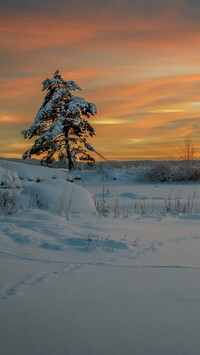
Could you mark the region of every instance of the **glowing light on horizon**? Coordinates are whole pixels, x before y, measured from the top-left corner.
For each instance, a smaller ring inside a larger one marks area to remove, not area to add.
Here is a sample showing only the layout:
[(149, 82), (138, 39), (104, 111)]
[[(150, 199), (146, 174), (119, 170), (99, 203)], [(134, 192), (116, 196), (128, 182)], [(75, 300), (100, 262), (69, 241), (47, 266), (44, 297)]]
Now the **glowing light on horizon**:
[(200, 112), (200, 101), (195, 101), (190, 103), (190, 108), (192, 111), (196, 111)]
[(179, 113), (188, 112), (188, 110), (172, 109), (163, 109), (159, 110), (150, 111), (148, 112), (154, 114), (165, 113), (163, 114), (167, 113), (165, 114), (170, 113)]
[(118, 119), (101, 119), (101, 118), (98, 120), (94, 120), (91, 122), (99, 125), (113, 125), (122, 124), (126, 123), (126, 120)]
[(17, 122), (17, 118), (12, 116), (4, 115), (0, 115), (0, 121), (1, 123), (5, 123), (10, 124), (14, 122)]
[(144, 139), (131, 139), (131, 141), (129, 142), (136, 144), (142, 144), (144, 141)]

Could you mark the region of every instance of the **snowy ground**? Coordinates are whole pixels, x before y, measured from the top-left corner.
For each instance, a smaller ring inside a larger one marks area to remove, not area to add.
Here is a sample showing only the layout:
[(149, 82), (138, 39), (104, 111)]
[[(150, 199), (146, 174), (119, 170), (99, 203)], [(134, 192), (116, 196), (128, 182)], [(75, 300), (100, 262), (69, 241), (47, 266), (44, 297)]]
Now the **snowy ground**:
[[(1, 283), (0, 294), (1, 315), (0, 319), (1, 355), (175, 355), (199, 355), (200, 341), (199, 333), (200, 322), (200, 185), (141, 184), (135, 183), (131, 174), (121, 169), (106, 172), (98, 171), (84, 171), (73, 173), (70, 178), (64, 171), (13, 163), (0, 160), (1, 196), (5, 196), (0, 221), (0, 256), (1, 264), (0, 279)], [(7, 201), (5, 195), (9, 190), (15, 198), (15, 205), (12, 201)], [(76, 185), (64, 181), (66, 174), (68, 179), (81, 178), (75, 181)], [(95, 213), (94, 202), (97, 207), (101, 214)]]

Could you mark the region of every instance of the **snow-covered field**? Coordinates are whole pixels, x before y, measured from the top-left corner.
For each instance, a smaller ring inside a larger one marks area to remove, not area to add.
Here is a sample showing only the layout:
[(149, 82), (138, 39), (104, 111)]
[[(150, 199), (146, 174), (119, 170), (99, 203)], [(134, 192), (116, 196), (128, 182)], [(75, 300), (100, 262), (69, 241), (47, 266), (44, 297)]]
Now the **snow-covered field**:
[(1, 355), (195, 355), (199, 354), (200, 342), (200, 186), (196, 184), (138, 184), (129, 170), (123, 169), (80, 171), (69, 174), (65, 171), (16, 163), (0, 159), (0, 199), (1, 203), (0, 226), (0, 303), (1, 307), (0, 326), (1, 341), (0, 350)]

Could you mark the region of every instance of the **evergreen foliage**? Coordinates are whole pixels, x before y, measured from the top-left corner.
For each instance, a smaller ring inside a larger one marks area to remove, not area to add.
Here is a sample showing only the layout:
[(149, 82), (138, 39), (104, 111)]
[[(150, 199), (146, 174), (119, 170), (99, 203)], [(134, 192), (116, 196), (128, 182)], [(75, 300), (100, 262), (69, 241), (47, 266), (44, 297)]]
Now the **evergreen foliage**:
[(32, 147), (23, 154), (23, 159), (29, 158), (33, 155), (39, 155), (47, 153), (41, 160), (42, 164), (49, 165), (57, 158), (61, 161), (68, 159), (69, 170), (73, 168), (73, 163), (79, 156), (79, 159), (88, 163), (92, 163), (95, 159), (89, 154), (95, 149), (87, 141), (87, 137), (91, 137), (95, 135), (95, 131), (86, 118), (97, 113), (96, 106), (83, 98), (72, 95), (71, 91), (82, 89), (73, 81), (64, 81), (58, 70), (54, 74), (52, 79), (46, 79), (42, 82), (43, 86), (42, 91), (46, 90), (47, 92), (43, 103), (37, 114), (33, 123), (30, 128), (21, 132), (24, 136), (26, 138), (38, 137)]

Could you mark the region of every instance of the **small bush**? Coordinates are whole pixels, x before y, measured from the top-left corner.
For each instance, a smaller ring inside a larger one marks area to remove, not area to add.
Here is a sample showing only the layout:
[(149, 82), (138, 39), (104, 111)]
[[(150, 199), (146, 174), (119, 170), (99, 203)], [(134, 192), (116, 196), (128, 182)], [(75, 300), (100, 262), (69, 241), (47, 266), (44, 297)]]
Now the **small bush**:
[(15, 194), (11, 194), (9, 191), (5, 191), (0, 193), (0, 212), (8, 214), (14, 212), (16, 208), (16, 203)]
[(154, 183), (157, 182), (161, 183), (168, 182), (200, 182), (200, 162), (189, 162), (160, 162), (154, 163), (150, 166), (138, 168), (137, 175), (137, 180), (144, 182)]
[(139, 168), (139, 176), (138, 176), (140, 181), (149, 182), (170, 182), (172, 177), (171, 176), (171, 169), (170, 165), (165, 163), (166, 162), (157, 162), (159, 163), (155, 163), (151, 166)]

